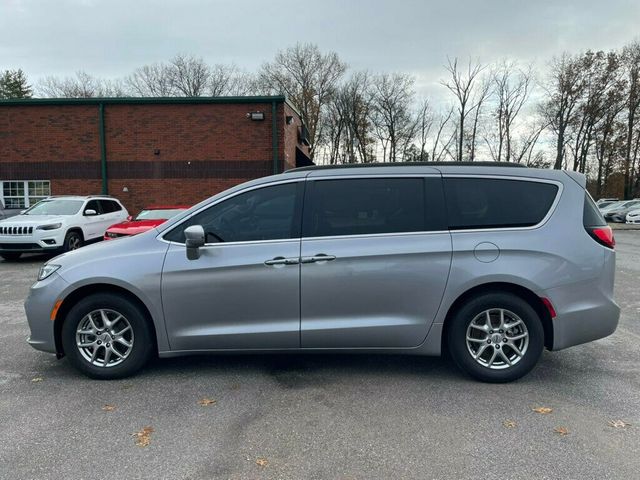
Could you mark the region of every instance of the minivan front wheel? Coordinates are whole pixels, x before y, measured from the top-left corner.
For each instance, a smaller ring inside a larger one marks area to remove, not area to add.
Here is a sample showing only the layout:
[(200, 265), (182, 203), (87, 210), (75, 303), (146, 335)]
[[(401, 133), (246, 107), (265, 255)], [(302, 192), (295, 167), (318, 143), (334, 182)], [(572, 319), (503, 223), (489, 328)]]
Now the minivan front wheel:
[(152, 354), (152, 336), (144, 314), (137, 305), (125, 297), (111, 293), (99, 293), (88, 296), (77, 303), (69, 312), (62, 327), (62, 341), (65, 354), (76, 368), (92, 378), (103, 379), (123, 378), (136, 372), (147, 362)]
[(544, 346), (544, 331), (540, 320), (534, 309), (525, 301), (519, 297), (506, 293), (487, 293), (471, 299), (456, 312), (448, 329), (447, 342), (450, 353), (456, 364), (464, 371), (479, 380), (496, 383), (513, 381), (525, 375), (534, 368), (540, 357)]

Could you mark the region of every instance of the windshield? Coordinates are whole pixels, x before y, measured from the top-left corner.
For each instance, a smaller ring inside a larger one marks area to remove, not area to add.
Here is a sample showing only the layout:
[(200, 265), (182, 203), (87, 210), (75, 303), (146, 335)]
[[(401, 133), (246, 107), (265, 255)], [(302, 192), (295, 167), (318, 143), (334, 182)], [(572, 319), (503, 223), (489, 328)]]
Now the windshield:
[(83, 204), (83, 200), (51, 199), (53, 200), (42, 200), (24, 212), (24, 215), (73, 215), (78, 213)]
[(179, 209), (163, 209), (143, 210), (135, 217), (134, 221), (153, 220), (165, 220), (170, 218), (185, 210), (183, 209)]

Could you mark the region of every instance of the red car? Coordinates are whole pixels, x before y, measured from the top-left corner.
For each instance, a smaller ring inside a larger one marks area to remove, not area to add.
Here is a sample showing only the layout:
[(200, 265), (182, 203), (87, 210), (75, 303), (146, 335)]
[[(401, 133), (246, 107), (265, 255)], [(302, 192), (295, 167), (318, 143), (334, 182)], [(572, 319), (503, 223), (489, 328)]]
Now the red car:
[(188, 206), (149, 206), (144, 209), (134, 218), (128, 217), (127, 221), (113, 225), (107, 229), (104, 235), (104, 240), (110, 240), (126, 236), (136, 235), (147, 231), (163, 223), (168, 219), (189, 208)]

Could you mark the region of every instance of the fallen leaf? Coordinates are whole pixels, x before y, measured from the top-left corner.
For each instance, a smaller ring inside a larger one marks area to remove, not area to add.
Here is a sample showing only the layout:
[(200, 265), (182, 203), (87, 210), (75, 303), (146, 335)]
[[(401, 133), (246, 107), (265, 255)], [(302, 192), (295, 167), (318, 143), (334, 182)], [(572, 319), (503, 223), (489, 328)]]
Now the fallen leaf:
[(511, 420), (507, 420), (503, 422), (503, 426), (506, 428), (514, 428), (518, 425), (517, 424), (515, 421)]
[(41, 381), (45, 380), (41, 377), (35, 377), (31, 379), (31, 382), (35, 383), (39, 382), (43, 382)]
[(132, 436), (136, 438), (135, 445), (142, 447), (147, 447), (150, 443), (150, 435), (154, 430), (151, 426), (146, 426), (140, 431), (132, 434)]
[(263, 468), (267, 466), (268, 464), (268, 460), (265, 458), (259, 458), (256, 460), (256, 464)]
[(565, 436), (568, 435), (569, 431), (566, 427), (562, 427), (562, 426), (560, 427), (556, 427), (553, 431), (561, 436)]
[(108, 412), (114, 411), (116, 408), (116, 406), (111, 404), (105, 404), (102, 408), (103, 411)]
[(213, 405), (216, 404), (216, 400), (214, 399), (204, 398), (200, 400), (199, 399), (198, 404), (204, 407), (205, 406)]
[(610, 427), (617, 428), (623, 428), (623, 429), (631, 425), (630, 423), (625, 422), (622, 420), (612, 420), (614, 421), (609, 421), (608, 424)]
[(535, 413), (544, 414), (549, 414), (553, 412), (553, 408), (547, 407), (534, 407), (536, 408), (532, 408), (532, 409)]

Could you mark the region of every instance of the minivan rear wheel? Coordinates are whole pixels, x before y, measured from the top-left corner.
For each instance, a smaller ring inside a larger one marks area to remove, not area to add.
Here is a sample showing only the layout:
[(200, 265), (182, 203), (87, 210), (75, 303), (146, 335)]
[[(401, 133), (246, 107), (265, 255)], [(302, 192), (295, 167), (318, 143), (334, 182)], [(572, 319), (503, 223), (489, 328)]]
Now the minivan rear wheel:
[(541, 321), (534, 309), (524, 300), (512, 294), (495, 292), (483, 294), (472, 298), (456, 311), (447, 330), (447, 341), (448, 349), (455, 363), (465, 372), (473, 377), (482, 381), (498, 383), (513, 381), (525, 375), (533, 369), (540, 358), (544, 345), (544, 332)]
[(145, 315), (137, 305), (124, 296), (111, 293), (98, 293), (86, 297), (72, 307), (65, 319), (62, 328), (62, 342), (65, 354), (74, 367), (90, 377), (98, 379), (114, 379), (130, 376), (144, 366), (151, 357), (153, 349), (153, 337)]

